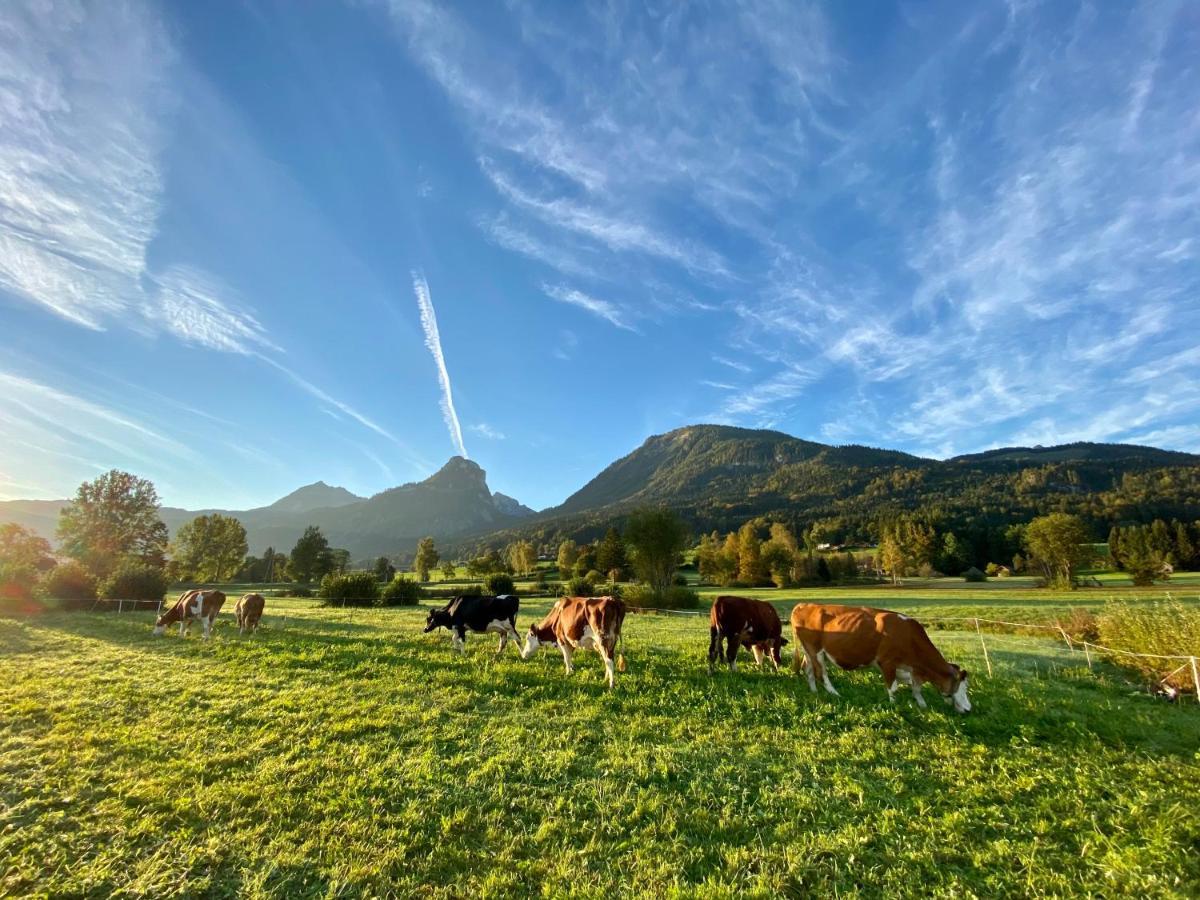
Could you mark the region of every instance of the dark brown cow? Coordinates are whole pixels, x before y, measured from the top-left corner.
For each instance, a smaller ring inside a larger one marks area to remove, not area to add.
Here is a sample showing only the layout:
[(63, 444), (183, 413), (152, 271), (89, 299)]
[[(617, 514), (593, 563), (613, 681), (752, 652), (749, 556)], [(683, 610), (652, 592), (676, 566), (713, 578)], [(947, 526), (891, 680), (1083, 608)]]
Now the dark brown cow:
[[(608, 687), (615, 687), (615, 656), (627, 607), (619, 598), (605, 597), (572, 597), (559, 599), (542, 622), (530, 626), (521, 655), (526, 660), (542, 645), (556, 645), (562, 652), (567, 674), (574, 673), (572, 656), (576, 649), (593, 649), (598, 651), (604, 660)], [(619, 659), (619, 668), (624, 671), (624, 656)]]
[[(830, 681), (826, 666), (829, 660), (848, 670), (876, 664), (882, 672), (890, 701), (895, 702), (894, 696), (900, 681), (908, 682), (918, 706), (927, 708), (922, 692), (922, 683), (932, 683), (960, 713), (970, 712), (971, 705), (968, 695), (968, 673), (956, 665), (948, 663), (931, 641), (920, 623), (902, 614), (873, 608), (818, 604), (799, 604), (793, 609), (790, 619), (794, 638), (809, 663), (807, 675), (811, 691), (817, 692), (816, 679), (821, 678), (827, 691), (834, 695), (839, 694)], [(794, 668), (799, 672), (801, 655), (799, 648), (794, 655)]]
[(171, 608), (158, 617), (155, 624), (154, 635), (161, 635), (165, 632), (166, 626), (179, 621), (181, 637), (190, 627), (193, 619), (200, 619), (203, 625), (205, 639), (210, 636), (212, 624), (224, 603), (226, 598), (224, 593), (214, 590), (190, 590), (183, 593)]
[(736, 658), (739, 648), (744, 645), (752, 651), (757, 665), (761, 666), (765, 655), (770, 659), (777, 672), (781, 663), (781, 649), (788, 641), (782, 637), (782, 625), (778, 613), (770, 603), (759, 600), (734, 596), (718, 596), (711, 607), (710, 615), (709, 674), (713, 673), (716, 660), (721, 657), (721, 641), (726, 640), (726, 659), (731, 672), (736, 670)]
[(256, 631), (264, 611), (265, 605), (265, 598), (259, 593), (249, 593), (242, 596), (235, 605), (235, 614), (240, 633)]

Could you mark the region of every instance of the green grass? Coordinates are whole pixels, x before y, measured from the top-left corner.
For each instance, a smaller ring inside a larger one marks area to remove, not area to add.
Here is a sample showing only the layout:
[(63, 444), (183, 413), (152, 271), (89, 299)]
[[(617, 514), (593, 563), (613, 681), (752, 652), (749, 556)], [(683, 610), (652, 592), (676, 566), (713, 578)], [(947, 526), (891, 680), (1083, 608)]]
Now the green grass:
[[(1028, 895), (1193, 896), (1200, 890), (1200, 706), (1162, 704), (1132, 690), (1119, 671), (1088, 668), (1050, 639), (989, 635), (995, 675), (985, 678), (976, 634), (934, 633), (945, 654), (972, 669), (974, 714), (959, 718), (936, 701), (923, 713), (906, 697), (889, 707), (877, 672), (834, 673), (843, 698), (815, 697), (791, 674), (706, 672), (707, 624), (701, 617), (633, 615), (625, 623), (628, 671), (608, 693), (597, 656), (580, 653), (575, 677), (565, 678), (559, 654), (494, 658), (494, 638), (470, 638), (465, 658), (452, 654), (446, 634), (421, 635), (425, 609), (330, 610), (310, 602), (269, 600), (264, 630), (246, 639), (223, 617), (212, 640), (151, 637), (148, 614), (49, 613), (33, 619), (0, 619), (0, 896), (528, 896)], [(900, 590), (852, 597), (912, 609), (988, 609), (992, 594)], [(529, 602), (520, 629), (547, 604)]]

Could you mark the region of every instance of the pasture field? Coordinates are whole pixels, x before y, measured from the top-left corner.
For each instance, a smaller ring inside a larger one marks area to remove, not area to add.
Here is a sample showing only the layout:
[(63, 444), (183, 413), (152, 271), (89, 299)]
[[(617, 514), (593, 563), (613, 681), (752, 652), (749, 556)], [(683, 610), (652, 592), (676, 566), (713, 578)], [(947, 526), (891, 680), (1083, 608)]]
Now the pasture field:
[[(630, 615), (624, 628), (628, 670), (608, 693), (596, 654), (580, 654), (570, 680), (557, 653), (495, 657), (495, 636), (469, 638), (465, 657), (452, 653), (447, 633), (420, 634), (426, 608), (336, 610), (307, 601), (269, 599), (263, 630), (243, 638), (224, 614), (211, 640), (151, 637), (149, 613), (55, 613), (0, 620), (0, 895), (332, 897), (383, 896), (992, 896), (1013, 895), (1196, 896), (1200, 885), (1200, 705), (1158, 702), (1135, 690), (1115, 668), (1090, 671), (1058, 642), (1041, 637), (995, 636), (988, 679), (974, 632), (931, 632), (947, 656), (972, 670), (973, 714), (960, 718), (935, 699), (924, 713), (904, 693), (889, 707), (878, 672), (833, 673), (843, 697), (812, 696), (801, 678), (745, 668), (706, 675), (707, 621), (701, 617)], [(828, 591), (841, 601), (893, 606), (917, 615), (950, 608), (980, 616), (1009, 601), (978, 590), (949, 594), (915, 590)], [(527, 601), (517, 624), (521, 632), (549, 601)]]

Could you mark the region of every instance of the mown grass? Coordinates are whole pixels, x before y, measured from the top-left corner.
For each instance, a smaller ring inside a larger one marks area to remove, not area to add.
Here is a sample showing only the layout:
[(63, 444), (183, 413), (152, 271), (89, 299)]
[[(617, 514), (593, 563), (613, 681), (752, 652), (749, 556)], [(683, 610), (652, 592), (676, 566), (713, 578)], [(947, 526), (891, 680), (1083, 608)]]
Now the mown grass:
[[(907, 698), (889, 708), (877, 673), (834, 674), (843, 698), (815, 697), (793, 676), (754, 672), (706, 674), (707, 623), (692, 617), (630, 616), (625, 627), (629, 669), (614, 692), (604, 690), (599, 659), (583, 653), (573, 679), (563, 676), (561, 657), (545, 651), (530, 661), (494, 656), (494, 638), (469, 640), (465, 658), (452, 654), (446, 635), (420, 635), (423, 609), (333, 610), (298, 601), (270, 601), (263, 631), (246, 639), (224, 620), (212, 640), (150, 637), (147, 614), (48, 614), (32, 619), (0, 619), (0, 895), (174, 896), (546, 896), (1012, 895), (1016, 894), (1186, 896), (1200, 892), (1200, 709), (1157, 702), (1133, 691), (1115, 669), (1089, 670), (1053, 640), (1003, 635), (989, 645), (996, 675), (985, 678), (976, 634), (938, 631), (934, 638), (950, 656), (976, 672), (973, 715), (960, 718), (938, 703), (923, 713)], [(519, 628), (545, 606), (530, 602)]]

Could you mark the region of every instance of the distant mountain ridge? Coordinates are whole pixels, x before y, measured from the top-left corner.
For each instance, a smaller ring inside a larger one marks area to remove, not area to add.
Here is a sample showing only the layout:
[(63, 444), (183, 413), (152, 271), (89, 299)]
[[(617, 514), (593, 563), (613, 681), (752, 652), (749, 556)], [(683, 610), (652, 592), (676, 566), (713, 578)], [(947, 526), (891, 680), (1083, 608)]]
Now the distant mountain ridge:
[(1200, 519), (1200, 455), (1132, 445), (1077, 442), (1053, 447), (1007, 447), (941, 460), (922, 458), (905, 452), (854, 445), (833, 446), (797, 438), (781, 432), (720, 425), (692, 425), (649, 438), (635, 450), (611, 464), (563, 502), (501, 533), (481, 536), (469, 549), (473, 551), (523, 537), (551, 546), (563, 537), (589, 541), (642, 505), (663, 505), (676, 509), (697, 531), (732, 530), (754, 517), (786, 522), (798, 529), (820, 520), (851, 534), (865, 535), (880, 516), (921, 509), (961, 528), (982, 528), (1030, 519), (1046, 512), (1063, 509), (1081, 514), (1097, 524), (1124, 517), (1137, 520), (1155, 516)]
[[(426, 480), (394, 487), (364, 499), (341, 487), (329, 485), (321, 481), (300, 488), (269, 505), (247, 510), (160, 508), (160, 515), (172, 534), (197, 515), (219, 513), (238, 518), (246, 529), (250, 552), (257, 555), (270, 546), (287, 553), (308, 525), (318, 525), (333, 546), (347, 548), (355, 558), (383, 555), (400, 556), (413, 553), (417, 540), (428, 534), (440, 539), (513, 525), (535, 512), (507, 495), (492, 493), (486, 484), (486, 473), (473, 461), (453, 456), (444, 467)], [(0, 522), (15, 521), (53, 541), (60, 510), (69, 505), (69, 500), (43, 501), (0, 501)]]
[[(355, 558), (411, 555), (420, 536), (433, 535), (445, 552), (468, 553), (527, 537), (550, 549), (562, 537), (591, 540), (640, 505), (664, 505), (677, 510), (697, 531), (732, 530), (753, 517), (786, 522), (798, 529), (818, 520), (863, 536), (881, 516), (920, 509), (956, 527), (979, 528), (1024, 521), (1048, 511), (1065, 510), (1085, 516), (1098, 528), (1106, 522), (1147, 520), (1154, 517), (1200, 520), (1200, 455), (1134, 445), (1077, 443), (1048, 447), (1006, 447), (938, 461), (898, 451), (854, 445), (832, 446), (773, 431), (718, 425), (693, 425), (650, 437), (632, 452), (613, 462), (559, 505), (536, 513), (512, 498), (489, 490), (484, 470), (467, 458), (453, 457), (429, 479), (388, 489), (366, 499), (320, 481), (299, 489), (268, 506), (246, 511), (161, 509), (160, 513), (172, 532), (200, 512), (220, 512), (238, 517), (247, 529), (251, 551), (259, 555), (268, 545), (287, 552), (308, 524), (319, 525), (334, 546), (348, 548)], [(68, 501), (0, 501), (0, 521), (18, 521), (52, 539), (59, 511)]]

